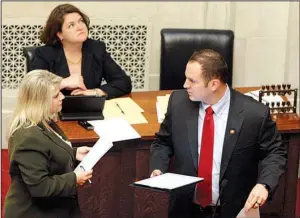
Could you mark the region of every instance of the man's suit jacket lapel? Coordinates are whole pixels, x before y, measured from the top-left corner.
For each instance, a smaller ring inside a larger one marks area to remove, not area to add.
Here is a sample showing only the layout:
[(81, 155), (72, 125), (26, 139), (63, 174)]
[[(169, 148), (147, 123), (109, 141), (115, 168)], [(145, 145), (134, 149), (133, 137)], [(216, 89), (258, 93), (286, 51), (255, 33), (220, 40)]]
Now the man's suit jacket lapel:
[(231, 94), (229, 111), (226, 130), (224, 138), (223, 149), (221, 162), (220, 177), (220, 182), (221, 182), (226, 170), (231, 157), (233, 151), (237, 142), (241, 128), (242, 128), (244, 117), (243, 117), (241, 112), (243, 111), (243, 102), (239, 102), (237, 98), (238, 98), (236, 91), (231, 89)]
[(196, 171), (198, 170), (198, 124), (199, 106), (200, 106), (199, 102), (190, 102), (189, 105), (188, 112), (187, 110), (188, 115), (187, 126), (188, 137), (190, 149)]

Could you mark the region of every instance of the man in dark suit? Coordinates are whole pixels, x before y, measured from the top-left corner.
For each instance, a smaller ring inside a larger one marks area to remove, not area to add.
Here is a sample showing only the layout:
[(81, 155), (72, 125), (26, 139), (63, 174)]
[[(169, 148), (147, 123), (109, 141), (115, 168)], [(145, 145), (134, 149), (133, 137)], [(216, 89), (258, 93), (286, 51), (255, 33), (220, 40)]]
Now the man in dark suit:
[(151, 147), (151, 176), (156, 176), (168, 171), (170, 160), (174, 156), (173, 167), (174, 173), (186, 175), (203, 177), (204, 181), (196, 185), (186, 187), (182, 193), (172, 197), (169, 214), (170, 217), (211, 217), (216, 210), (216, 217), (228, 218), (235, 217), (244, 206), (246, 210), (263, 206), (267, 199), (271, 197), (277, 187), (280, 177), (284, 171), (287, 159), (287, 154), (282, 142), (275, 123), (270, 116), (269, 108), (253, 99), (232, 89), (226, 84), (227, 66), (221, 55), (214, 51), (206, 49), (194, 53), (187, 63), (185, 74), (186, 78), (184, 86), (185, 90), (175, 91), (171, 94), (166, 115), (154, 142)]

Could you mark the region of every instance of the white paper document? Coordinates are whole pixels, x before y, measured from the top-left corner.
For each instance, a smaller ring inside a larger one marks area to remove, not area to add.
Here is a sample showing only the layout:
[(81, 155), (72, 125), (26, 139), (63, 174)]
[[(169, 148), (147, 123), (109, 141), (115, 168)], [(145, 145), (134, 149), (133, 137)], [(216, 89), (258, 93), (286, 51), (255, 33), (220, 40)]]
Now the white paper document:
[(100, 160), (102, 156), (104, 156), (113, 145), (112, 142), (107, 141), (103, 139), (99, 139), (92, 148), (86, 155), (80, 163), (75, 169), (74, 172), (85, 171), (86, 171), (93, 168), (96, 163)]
[(104, 120), (98, 120), (88, 121), (90, 124), (94, 126), (94, 131), (100, 136), (100, 140), (102, 137), (104, 140), (114, 142), (127, 140), (140, 138), (141, 137), (131, 125), (123, 118), (112, 118), (114, 119)]
[[(281, 96), (277, 95), (270, 94), (269, 96), (265, 94), (262, 98), (262, 102), (265, 103), (278, 102), (282, 102), (283, 100)], [(261, 90), (254, 90), (256, 91), (251, 91), (244, 94), (248, 96), (249, 96), (253, 98), (258, 101), (259, 99), (259, 91)]]
[(171, 190), (174, 189), (190, 184), (199, 182), (203, 180), (203, 178), (189, 176), (177, 174), (170, 173), (166, 173), (159, 176), (154, 177), (142, 180), (134, 183), (136, 185), (148, 186), (149, 187), (163, 189)]
[(242, 209), (237, 216), (237, 218), (260, 218), (259, 208), (255, 209), (252, 209), (246, 213), (244, 208), (242, 208)]
[(157, 96), (157, 100), (156, 105), (157, 114), (158, 122), (161, 123), (163, 122), (161, 121), (163, 121), (165, 117), (165, 113), (167, 112), (167, 108), (169, 100), (170, 94), (168, 94), (164, 96)]
[(162, 110), (159, 102), (156, 102), (156, 107), (157, 115), (158, 123), (162, 123), (165, 117), (165, 112)]

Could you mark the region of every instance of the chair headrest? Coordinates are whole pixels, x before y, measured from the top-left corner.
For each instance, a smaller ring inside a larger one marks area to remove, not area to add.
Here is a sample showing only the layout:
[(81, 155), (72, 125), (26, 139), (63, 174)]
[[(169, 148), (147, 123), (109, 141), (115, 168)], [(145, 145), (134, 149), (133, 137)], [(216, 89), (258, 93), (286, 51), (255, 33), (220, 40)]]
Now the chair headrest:
[(38, 47), (34, 46), (30, 46), (32, 47), (23, 47), (23, 55), (24, 55), (26, 59), (27, 71), (28, 72), (32, 70), (32, 62), (34, 58), (35, 54), (35, 49)]

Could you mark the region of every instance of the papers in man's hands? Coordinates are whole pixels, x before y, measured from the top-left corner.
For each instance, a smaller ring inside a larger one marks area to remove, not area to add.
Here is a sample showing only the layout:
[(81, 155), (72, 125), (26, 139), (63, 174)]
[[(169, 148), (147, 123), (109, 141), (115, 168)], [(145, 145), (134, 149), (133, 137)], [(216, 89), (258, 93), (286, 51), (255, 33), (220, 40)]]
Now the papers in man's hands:
[(92, 148), (86, 155), (77, 167), (75, 168), (74, 172), (85, 171), (92, 169), (96, 163), (100, 160), (103, 155), (108, 152), (109, 149), (113, 146), (112, 142), (107, 141), (103, 139), (99, 139)]
[(158, 122), (161, 123), (163, 122), (161, 121), (163, 121), (165, 117), (165, 113), (167, 112), (167, 108), (169, 100), (170, 94), (168, 94), (164, 96), (157, 96), (157, 100), (156, 105), (157, 114)]
[(117, 141), (121, 141), (139, 138), (141, 137), (131, 125), (123, 118), (112, 118), (114, 119), (105, 120), (101, 120), (87, 121), (94, 126), (94, 130), (100, 137), (101, 138), (107, 141), (115, 142)]
[(146, 179), (133, 183), (134, 185), (151, 187), (152, 188), (165, 189), (170, 190), (178, 188), (187, 185), (199, 182), (203, 180), (203, 178), (188, 176), (170, 173), (166, 173), (161, 175)]
[(145, 112), (144, 111), (136, 102), (134, 102), (131, 98), (128, 97), (124, 98), (117, 98), (109, 100), (108, 99), (105, 103), (104, 109), (103, 111), (104, 119), (107, 120), (114, 118), (122, 117), (126, 120), (127, 120), (129, 124), (135, 124), (148, 123), (148, 122), (141, 112)]
[(245, 213), (245, 208), (242, 208), (242, 209), (237, 216), (237, 218), (260, 218), (259, 208), (255, 209), (253, 207), (250, 211), (246, 212)]
[[(265, 103), (278, 102), (282, 102), (283, 100), (281, 96), (277, 95), (270, 94), (269, 96), (265, 94), (262, 98), (262, 102)], [(248, 96), (249, 96), (253, 98), (258, 101), (259, 99), (259, 91), (261, 90), (254, 90), (256, 91), (251, 91), (244, 94)]]

